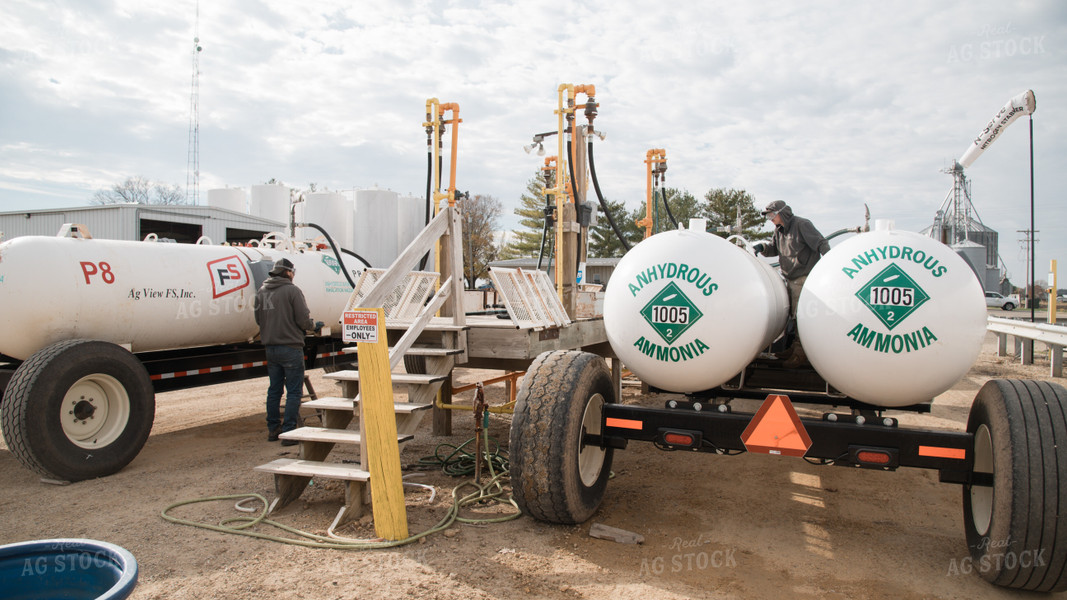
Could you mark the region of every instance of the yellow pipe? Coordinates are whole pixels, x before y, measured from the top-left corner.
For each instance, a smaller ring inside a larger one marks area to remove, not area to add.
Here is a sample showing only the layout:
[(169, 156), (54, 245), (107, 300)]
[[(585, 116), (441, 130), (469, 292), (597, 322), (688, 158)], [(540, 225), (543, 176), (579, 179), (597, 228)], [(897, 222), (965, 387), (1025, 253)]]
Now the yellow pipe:
[(573, 98), (573, 84), (561, 84), (558, 88), (558, 107), (557, 111), (558, 119), (557, 139), (556, 184), (554, 188), (556, 209), (555, 262), (554, 266), (557, 295), (563, 302), (563, 275), (559, 260), (562, 255), (563, 241), (563, 233), (562, 222), (566, 177), (564, 145), (565, 94), (568, 99)]
[[(557, 90), (558, 96), (558, 107), (556, 113), (558, 117), (557, 142), (556, 184), (552, 190), (556, 198), (556, 222), (555, 277), (558, 297), (563, 301), (563, 275), (559, 260), (562, 255), (563, 245), (563, 232), (562, 227), (563, 205), (568, 197), (572, 203), (576, 201), (573, 197), (571, 190), (572, 185), (569, 185), (568, 164), (564, 154), (565, 116), (574, 114), (575, 108), (575, 99), (577, 94), (583, 93), (590, 97), (595, 96), (595, 86), (591, 84), (576, 85), (572, 84), (560, 84)], [(571, 142), (572, 155), (577, 152), (575, 145), (577, 143), (576, 128), (572, 128), (571, 137)]]
[[(515, 402), (509, 402), (504, 404), (495, 406), (488, 406), (484, 409), (488, 412), (496, 414), (513, 414)], [(435, 404), (436, 408), (451, 410), (456, 410), (473, 411), (475, 407), (468, 405), (450, 404), (442, 402), (440, 399)]]
[[(486, 386), (501, 382), (510, 381), (514, 382), (525, 374), (525, 370), (521, 372), (511, 372), (504, 375), (488, 379), (480, 382), (481, 385)], [(460, 393), (474, 389), (479, 385), (479, 383), (475, 383), (453, 388), (453, 394)]]
[(654, 200), (653, 195), (652, 177), (654, 168), (653, 165), (663, 163), (666, 161), (665, 149), (651, 149), (646, 152), (646, 157), (645, 161), (646, 167), (646, 214), (645, 218), (636, 221), (637, 226), (645, 228), (644, 238), (646, 239), (651, 236), (654, 223), (652, 215), (652, 209)]
[(450, 171), (449, 187), (447, 193), (449, 206), (454, 208), (455, 204), (457, 155), (458, 147), (458, 125), (462, 122), (459, 116), (460, 107), (458, 103), (452, 103), (440, 104), (440, 112), (452, 111), (452, 120), (446, 121), (452, 125), (451, 136)]
[(438, 204), (440, 189), (440, 175), (438, 167), (440, 156), (440, 101), (436, 98), (431, 98), (426, 101), (426, 107), (427, 121), (424, 123), (424, 127), (432, 127), (432, 161), (431, 170), (433, 213), (434, 217), (438, 212)]
[[(423, 125), (432, 129), (432, 155), (431, 174), (432, 188), (431, 195), (433, 207), (432, 213), (435, 218), (439, 212), (440, 180), (439, 164), (440, 154), (440, 101), (436, 98), (431, 98), (426, 101), (427, 120)], [(435, 242), (434, 261), (434, 269), (439, 274), (441, 270), (440, 257), (440, 240)]]

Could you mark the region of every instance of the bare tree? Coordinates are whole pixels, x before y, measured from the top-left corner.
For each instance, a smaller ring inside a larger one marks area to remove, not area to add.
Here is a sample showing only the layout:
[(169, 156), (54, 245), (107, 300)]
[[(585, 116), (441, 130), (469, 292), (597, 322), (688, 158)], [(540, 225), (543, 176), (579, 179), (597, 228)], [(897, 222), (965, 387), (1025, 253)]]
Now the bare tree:
[(126, 203), (165, 205), (177, 205), (186, 204), (185, 194), (181, 188), (175, 184), (168, 185), (157, 182), (153, 182), (140, 175), (129, 177), (123, 182), (115, 184), (109, 188), (97, 191), (90, 200), (90, 204), (102, 205)]
[(497, 228), (499, 217), (502, 211), (502, 205), (499, 200), (487, 195), (476, 194), (463, 199), (460, 205), (462, 222), (464, 265), (464, 276), (467, 280), (469, 289), (475, 288), (477, 279), (487, 276), (489, 263), (497, 259), (499, 248), (494, 239), (494, 232)]

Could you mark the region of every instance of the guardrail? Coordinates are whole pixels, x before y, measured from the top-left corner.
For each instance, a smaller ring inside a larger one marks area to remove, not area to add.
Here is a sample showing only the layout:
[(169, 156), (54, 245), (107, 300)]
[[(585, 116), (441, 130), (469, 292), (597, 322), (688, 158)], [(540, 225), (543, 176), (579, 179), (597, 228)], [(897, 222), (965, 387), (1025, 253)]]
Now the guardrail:
[(1033, 364), (1033, 345), (1035, 341), (1043, 343), (1049, 348), (1051, 368), (1050, 373), (1052, 377), (1062, 377), (1063, 363), (1063, 349), (1067, 344), (1067, 327), (1043, 323), (1036, 323), (996, 317), (989, 317), (987, 329), (997, 334), (998, 338), (998, 356), (1005, 356), (1007, 352), (1007, 335), (1015, 337), (1017, 351), (1022, 360), (1022, 364)]

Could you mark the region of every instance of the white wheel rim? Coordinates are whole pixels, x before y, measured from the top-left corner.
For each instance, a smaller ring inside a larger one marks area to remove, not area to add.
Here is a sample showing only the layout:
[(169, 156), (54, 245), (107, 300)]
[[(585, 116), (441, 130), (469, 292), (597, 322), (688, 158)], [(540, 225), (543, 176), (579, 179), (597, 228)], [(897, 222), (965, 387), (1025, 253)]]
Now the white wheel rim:
[[(988, 535), (993, 509), (993, 498), (994, 490), (992, 486), (983, 486), (971, 485), (970, 490), (971, 512), (974, 528), (979, 535)], [(974, 457), (974, 472), (994, 474), (994, 467), (991, 435), (987, 426), (982, 423), (975, 432)]]
[(110, 375), (100, 374), (93, 374), (84, 377), (75, 382), (64, 396), (60, 409), (60, 420), (64, 434), (73, 444), (86, 449), (100, 448), (109, 445), (120, 437), (128, 422), (130, 415), (130, 396), (120, 382)]
[[(593, 486), (599, 478), (605, 460), (606, 450), (596, 445), (583, 445), (583, 435), (579, 438), (578, 468), (582, 483), (587, 487)], [(602, 409), (604, 402), (603, 395), (596, 394), (591, 397), (586, 405), (582, 421), (582, 434), (600, 435), (601, 431)]]

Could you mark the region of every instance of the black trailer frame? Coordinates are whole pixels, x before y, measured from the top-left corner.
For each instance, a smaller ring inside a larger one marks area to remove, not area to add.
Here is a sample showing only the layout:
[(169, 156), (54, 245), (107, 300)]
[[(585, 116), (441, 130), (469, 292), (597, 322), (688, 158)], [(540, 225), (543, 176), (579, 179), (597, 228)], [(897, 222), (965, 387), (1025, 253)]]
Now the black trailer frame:
[[(748, 451), (741, 436), (755, 416), (755, 412), (735, 412), (730, 403), (733, 399), (764, 399), (772, 395), (786, 395), (794, 405), (846, 407), (850, 412), (824, 411), (819, 418), (799, 417), (812, 442), (804, 459), (821, 464), (892, 471), (900, 467), (909, 467), (938, 470), (941, 482), (991, 486), (992, 478), (973, 472), (974, 435), (968, 432), (902, 427), (896, 418), (885, 416), (886, 411), (930, 412), (930, 403), (889, 408), (870, 405), (835, 391), (812, 369), (785, 369), (767, 361), (756, 360), (732, 381), (720, 387), (667, 400), (663, 409), (608, 403), (603, 406), (600, 435), (585, 434), (584, 443), (604, 448), (625, 449), (629, 440), (651, 442), (659, 449), (732, 454)], [(873, 453), (882, 457), (877, 463), (863, 459)], [(652, 388), (653, 392), (672, 393)]]

